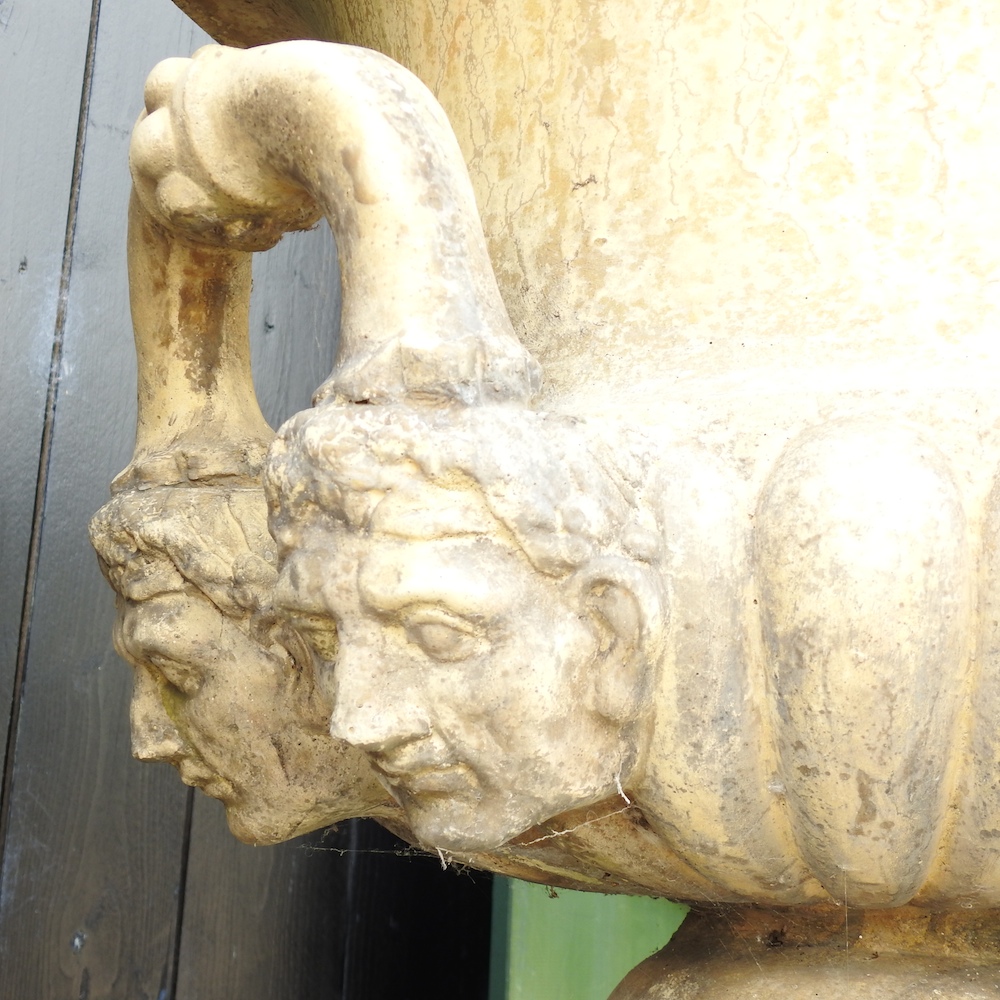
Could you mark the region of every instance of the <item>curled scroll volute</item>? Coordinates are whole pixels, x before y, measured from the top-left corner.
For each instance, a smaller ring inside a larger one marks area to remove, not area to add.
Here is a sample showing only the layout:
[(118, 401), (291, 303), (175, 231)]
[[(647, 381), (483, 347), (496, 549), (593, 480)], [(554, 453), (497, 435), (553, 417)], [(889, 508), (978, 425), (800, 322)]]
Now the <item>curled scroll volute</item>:
[[(298, 40), (244, 51), (209, 45), (190, 59), (169, 59), (153, 70), (146, 87), (146, 111), (134, 130), (130, 159), (140, 210), (133, 211), (131, 262), (138, 353), (153, 365), (164, 365), (163, 315), (169, 314), (177, 335), (166, 348), (187, 380), (194, 409), (210, 423), (205, 385), (251, 399), (252, 385), (235, 315), (245, 313), (249, 283), (240, 254), (272, 246), (285, 231), (309, 227), (325, 215), (336, 238), (344, 285), (340, 343), (335, 369), (316, 395), (344, 402), (453, 401), (469, 404), (528, 400), (539, 389), (539, 369), (514, 334), (496, 286), (464, 161), (443, 112), (424, 85), (404, 69), (375, 51)], [(156, 449), (149, 437), (163, 402), (149, 383), (140, 395), (140, 450)], [(259, 418), (234, 397), (227, 426), (232, 437), (234, 415), (247, 424), (236, 436), (257, 441)], [(166, 304), (153, 272), (166, 266), (191, 285)], [(216, 351), (212, 323), (230, 323)], [(205, 316), (183, 316), (184, 304), (194, 301)], [(207, 315), (215, 304), (224, 304), (227, 321)], [(155, 246), (166, 238), (183, 246)]]

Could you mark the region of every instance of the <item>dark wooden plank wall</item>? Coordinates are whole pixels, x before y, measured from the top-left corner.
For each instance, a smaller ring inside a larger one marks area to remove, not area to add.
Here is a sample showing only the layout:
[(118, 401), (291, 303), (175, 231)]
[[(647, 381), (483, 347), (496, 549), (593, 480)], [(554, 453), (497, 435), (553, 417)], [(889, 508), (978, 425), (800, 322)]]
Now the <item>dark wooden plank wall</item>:
[[(76, 134), (90, 13), (85, 4), (67, 4), (62, 0), (35, 0), (30, 6), (11, 0), (0, 0), (0, 369), (0, 425), (4, 430), (4, 470), (0, 480), (0, 769), (4, 761), (17, 659), (18, 641), (49, 366), (56, 327), (67, 210), (70, 200)], [(62, 20), (58, 40), (48, 37), (43, 25)]]
[[(485, 997), (490, 880), (440, 872), (436, 859), (418, 858), (375, 825), (355, 823), (278, 848), (247, 848), (229, 836), (219, 804), (184, 789), (172, 769), (131, 761), (127, 720), (130, 673), (109, 647), (114, 604), (86, 541), (86, 520), (105, 499), (110, 478), (129, 460), (134, 426), (134, 374), (124, 260), (127, 134), (141, 106), (142, 80), (158, 58), (190, 52), (207, 39), (166, 0), (0, 0), (0, 413), (6, 433), (0, 500), (0, 748), (7, 747), (0, 817), (0, 997), (16, 1000), (374, 1000), (432, 995), (469, 998)], [(304, 406), (332, 359), (338, 302), (335, 256), (328, 233), (318, 231), (291, 239), (256, 263), (252, 331), (256, 374), (264, 411), (273, 422)]]

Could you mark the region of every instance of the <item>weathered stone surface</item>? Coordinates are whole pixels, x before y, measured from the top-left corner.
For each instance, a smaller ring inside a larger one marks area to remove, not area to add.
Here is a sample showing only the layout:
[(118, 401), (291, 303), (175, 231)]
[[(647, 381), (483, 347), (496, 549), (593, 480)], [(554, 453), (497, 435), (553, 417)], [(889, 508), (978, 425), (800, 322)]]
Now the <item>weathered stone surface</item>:
[(838, 1000), (848, 997), (864, 1000), (903, 1000), (910, 997), (942, 997), (951, 1000), (988, 1000), (1000, 996), (1000, 971), (996, 911), (937, 914), (912, 908), (883, 911), (826, 907), (785, 910), (705, 908), (690, 914), (668, 946), (635, 968), (611, 995), (613, 1000), (764, 1000), (777, 995), (795, 1000)]
[[(212, 48), (155, 69), (131, 151), (139, 200), (133, 212), (132, 269), (142, 402), (136, 457), (94, 532), (111, 577), (125, 597), (121, 645), (134, 662), (156, 667), (151, 650), (167, 641), (161, 623), (211, 613), (243, 621), (242, 632), (302, 676), (312, 709), (291, 708), (312, 726), (327, 707), (340, 764), (362, 750), (423, 844), (458, 854), (496, 851), (515, 838), (530, 859), (534, 826), (588, 806), (641, 818), (671, 868), (674, 896), (812, 903), (848, 894), (861, 905), (905, 904), (927, 884), (936, 865), (962, 853), (943, 821), (955, 796), (953, 755), (971, 688), (975, 536), (966, 512), (982, 489), (936, 441), (955, 427), (915, 424), (913, 399), (850, 398), (800, 430), (790, 423), (778, 461), (748, 464), (650, 412), (532, 410), (537, 368), (514, 338), (496, 291), (461, 160), (439, 109), (419, 83), (376, 53), (298, 41), (245, 52)], [(346, 334), (334, 372), (309, 410), (287, 423), (273, 445), (253, 399), (245, 346), (246, 253), (325, 213), (342, 241)], [(671, 892), (637, 854), (620, 863), (605, 840), (595, 857), (582, 845), (567, 852), (629, 886)], [(164, 554), (174, 574), (164, 593), (200, 592), (178, 603), (131, 583), (143, 550)], [(257, 504), (255, 534), (226, 543), (236, 511)], [(276, 550), (259, 518), (262, 469)], [(364, 809), (389, 808), (368, 792)], [(224, 656), (221, 641), (203, 659)]]
[[(137, 194), (132, 257), (142, 410), (136, 457), (95, 526), (95, 541), (120, 593), (123, 649), (161, 685), (156, 649), (185, 638), (157, 623), (219, 615), (305, 689), (274, 709), (312, 732), (322, 710), (333, 728), (314, 747), (360, 782), (336, 806), (376, 812), (447, 855), (558, 883), (713, 901), (884, 907), (997, 905), (995, 572), (1000, 456), (995, 248), (988, 236), (999, 194), (992, 174), (996, 15), (986, 4), (951, 4), (917, 17), (754, 3), (738, 18), (727, 8), (677, 9), (622, 2), (559, 13), (504, 1), (472, 16), (442, 3), (329, 7), (330, 30), (398, 56), (439, 96), (456, 130), (417, 78), (375, 52), (301, 41), (242, 51), (213, 47), (155, 69), (131, 153)], [(240, 331), (248, 278), (243, 255), (325, 215), (335, 232), (343, 266), (345, 330), (336, 366), (309, 409), (272, 435), (256, 414)], [(187, 529), (228, 506), (255, 529), (218, 545), (221, 567), (199, 577), (214, 531)], [(169, 602), (130, 583), (130, 562), (147, 549), (174, 568)], [(198, 713), (170, 692), (178, 732)], [(253, 724), (226, 730), (233, 758)], [(187, 540), (167, 545), (157, 519)]]

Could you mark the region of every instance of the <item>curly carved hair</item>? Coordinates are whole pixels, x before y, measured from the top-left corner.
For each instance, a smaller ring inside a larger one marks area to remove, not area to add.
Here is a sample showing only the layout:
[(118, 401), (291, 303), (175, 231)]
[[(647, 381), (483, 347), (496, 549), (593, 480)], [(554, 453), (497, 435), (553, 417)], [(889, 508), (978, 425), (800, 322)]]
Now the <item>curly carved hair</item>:
[(281, 548), (284, 525), (332, 518), (360, 531), (378, 531), (378, 509), (390, 497), (401, 502), (419, 484), (457, 493), (473, 487), (536, 569), (550, 576), (562, 577), (600, 557), (615, 556), (652, 566), (661, 556), (660, 531), (650, 507), (644, 501), (648, 443), (636, 437), (608, 443), (586, 421), (506, 405), (438, 408), (391, 405), (331, 404), (297, 414), (282, 427), (272, 448), (265, 478), (271, 528)]
[[(600, 429), (575, 418), (537, 412), (513, 405), (428, 407), (328, 403), (295, 416), (283, 426), (273, 444), (265, 477), (270, 529), (279, 547), (279, 561), (301, 544), (304, 532), (345, 527), (353, 533), (429, 539), (458, 534), (507, 537), (535, 569), (575, 591), (582, 606), (636, 631), (626, 642), (629, 651), (619, 670), (600, 678), (599, 713), (632, 730), (648, 710), (647, 693), (662, 653), (667, 606), (663, 573), (663, 535), (654, 513), (658, 491), (648, 480), (651, 444), (618, 428), (612, 440), (604, 440)], [(622, 604), (614, 596), (626, 593), (631, 597)], [(630, 604), (636, 614), (621, 611)]]

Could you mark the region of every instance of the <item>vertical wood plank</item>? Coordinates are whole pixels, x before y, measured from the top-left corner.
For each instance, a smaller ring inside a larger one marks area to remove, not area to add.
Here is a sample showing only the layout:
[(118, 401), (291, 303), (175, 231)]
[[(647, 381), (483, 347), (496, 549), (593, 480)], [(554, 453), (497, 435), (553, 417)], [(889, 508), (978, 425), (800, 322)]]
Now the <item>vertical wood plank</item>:
[(4, 473), (0, 480), (0, 774), (4, 765), (40, 443), (55, 322), (81, 90), (89, 25), (90, 4), (60, 0), (34, 0), (30, 3), (0, 0), (0, 332), (0, 424), (5, 428)]
[(275, 429), (287, 418), (311, 405), (311, 395), (332, 369), (336, 350), (340, 308), (340, 280), (335, 245), (328, 225), (322, 221), (317, 228), (307, 232), (287, 234), (275, 248), (254, 258), (250, 321), (252, 362), (255, 388), (265, 417)]
[(176, 1000), (217, 1000), (224, 997), (259, 1000), (340, 1000), (345, 948), (344, 905), (349, 865), (334, 851), (316, 849), (324, 841), (321, 833), (276, 846), (255, 848), (240, 843), (228, 832), (221, 804), (202, 798), (195, 813), (178, 976)]
[(176, 1000), (212, 1000), (232, 996), (245, 1000), (366, 1000), (370, 998), (435, 996), (487, 1000), (490, 938), (491, 876), (480, 872), (442, 871), (438, 859), (414, 850), (372, 821), (354, 820), (284, 845), (254, 848), (239, 844), (225, 833), (224, 813), (218, 803), (207, 803), (195, 813)]
[[(127, 717), (130, 677), (110, 648), (112, 602), (86, 538), (88, 516), (106, 499), (109, 478), (127, 462), (133, 442), (135, 388), (124, 257), (128, 133), (141, 105), (143, 79), (155, 60), (196, 47), (204, 38), (165, 0), (105, 0), (102, 8), (66, 317), (65, 336), (28, 659), (16, 740), (7, 838), (0, 889), (0, 996), (52, 1000), (74, 997), (108, 1000), (166, 1000), (174, 973), (174, 940), (183, 859), (187, 794), (171, 769), (140, 765), (130, 759)], [(52, 38), (80, 4), (63, 0), (36, 29), (41, 39)], [(37, 52), (42, 72), (61, 73), (58, 55)], [(40, 170), (47, 153), (41, 146), (23, 170)], [(35, 120), (25, 125), (46, 136), (45, 123)], [(39, 204), (56, 193), (38, 191)]]
[(355, 821), (348, 845), (352, 862), (348, 893), (345, 900), (348, 934), (343, 997), (347, 1000), (381, 997), (406, 998), (424, 996), (485, 1000), (488, 994), (491, 894), (492, 876), (479, 871), (441, 870), (439, 858), (411, 849), (372, 821)]

